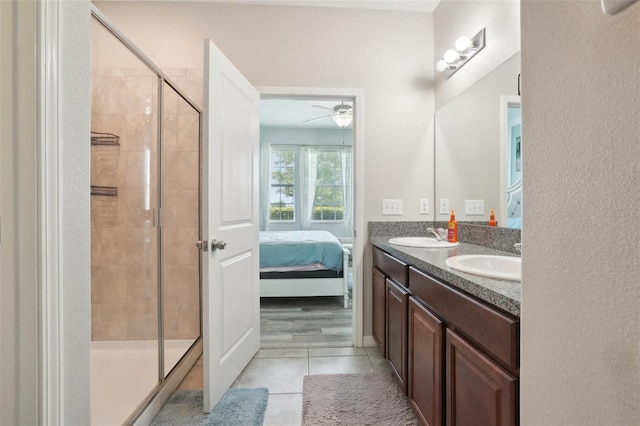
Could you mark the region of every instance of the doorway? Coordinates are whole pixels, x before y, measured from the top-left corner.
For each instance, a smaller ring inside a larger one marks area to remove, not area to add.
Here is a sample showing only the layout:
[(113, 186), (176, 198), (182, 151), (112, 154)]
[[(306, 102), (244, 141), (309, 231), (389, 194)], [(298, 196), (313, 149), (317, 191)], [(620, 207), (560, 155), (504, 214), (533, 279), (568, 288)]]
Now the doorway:
[[(260, 126), (261, 132), (261, 231), (322, 230), (331, 233), (348, 253), (345, 271), (348, 288), (348, 304), (343, 306), (341, 296), (303, 297), (261, 297), (261, 320), (262, 348), (280, 348), (362, 346), (362, 304), (360, 250), (362, 243), (356, 229), (362, 229), (361, 210), (357, 204), (363, 199), (359, 191), (362, 149), (362, 127), (361, 91), (352, 89), (259, 88), (261, 95)], [(287, 172), (291, 178), (289, 182), (274, 182), (285, 179), (281, 166), (288, 163)], [(283, 184), (287, 184), (287, 191), (281, 190)]]

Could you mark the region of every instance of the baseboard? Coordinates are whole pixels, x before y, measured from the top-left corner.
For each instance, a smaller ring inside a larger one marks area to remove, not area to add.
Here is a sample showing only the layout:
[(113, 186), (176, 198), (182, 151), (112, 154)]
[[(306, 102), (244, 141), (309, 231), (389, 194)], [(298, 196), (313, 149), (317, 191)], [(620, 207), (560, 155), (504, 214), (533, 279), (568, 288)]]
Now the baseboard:
[(366, 335), (368, 336), (363, 336), (363, 347), (373, 347), (377, 346), (377, 344), (372, 335)]

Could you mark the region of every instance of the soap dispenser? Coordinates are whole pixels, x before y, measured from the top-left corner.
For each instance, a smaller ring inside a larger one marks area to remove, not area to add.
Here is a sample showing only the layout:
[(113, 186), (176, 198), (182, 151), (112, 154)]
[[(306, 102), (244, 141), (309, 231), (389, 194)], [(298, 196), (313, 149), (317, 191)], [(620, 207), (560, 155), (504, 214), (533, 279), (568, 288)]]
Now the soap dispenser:
[(448, 242), (455, 243), (453, 242), (458, 242), (458, 226), (457, 222), (455, 218), (455, 210), (451, 210), (450, 218), (447, 226), (448, 230)]
[(494, 209), (491, 209), (490, 214), (490, 218), (488, 224), (489, 226), (494, 227), (498, 224), (497, 223), (495, 219)]

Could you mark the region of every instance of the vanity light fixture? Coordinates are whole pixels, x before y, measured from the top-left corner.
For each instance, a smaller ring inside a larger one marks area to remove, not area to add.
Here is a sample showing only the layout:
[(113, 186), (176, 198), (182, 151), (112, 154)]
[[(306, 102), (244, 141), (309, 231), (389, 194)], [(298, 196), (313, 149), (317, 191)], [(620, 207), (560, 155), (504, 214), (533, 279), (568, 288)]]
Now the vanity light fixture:
[(485, 47), (485, 28), (483, 28), (474, 36), (470, 39), (464, 36), (458, 38), (455, 43), (455, 49), (449, 49), (444, 52), (443, 59), (438, 61), (435, 66), (436, 70), (440, 72), (450, 71), (447, 77), (453, 74), (481, 50)]

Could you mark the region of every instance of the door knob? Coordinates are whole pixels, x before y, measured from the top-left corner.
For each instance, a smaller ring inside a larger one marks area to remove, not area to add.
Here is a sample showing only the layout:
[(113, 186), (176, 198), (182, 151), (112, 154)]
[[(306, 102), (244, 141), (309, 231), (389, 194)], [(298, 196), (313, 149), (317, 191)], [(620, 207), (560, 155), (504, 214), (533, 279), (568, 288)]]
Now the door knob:
[(200, 240), (198, 241), (197, 241), (196, 245), (198, 249), (204, 252), (207, 252), (208, 250), (208, 242), (205, 240)]
[(226, 242), (225, 242), (221, 240), (217, 240), (213, 239), (211, 243), (211, 251), (222, 250), (224, 250), (226, 247)]

